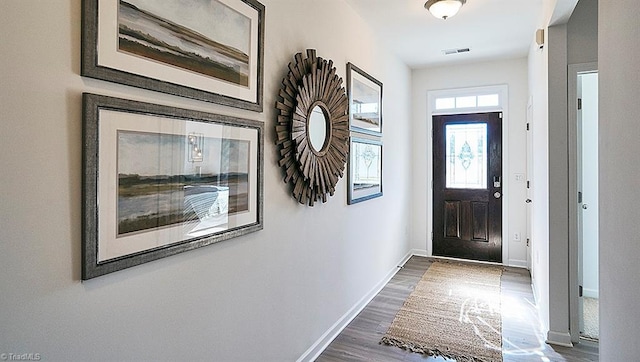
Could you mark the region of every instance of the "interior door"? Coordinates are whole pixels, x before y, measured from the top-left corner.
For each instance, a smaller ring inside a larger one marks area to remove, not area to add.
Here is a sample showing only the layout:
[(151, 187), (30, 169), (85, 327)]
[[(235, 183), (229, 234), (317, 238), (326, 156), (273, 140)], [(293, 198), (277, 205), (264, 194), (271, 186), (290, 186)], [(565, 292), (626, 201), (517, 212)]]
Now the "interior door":
[(581, 336), (595, 340), (599, 339), (598, 316), (599, 292), (598, 249), (599, 247), (598, 182), (598, 72), (589, 72), (578, 75), (578, 96), (579, 102), (577, 114), (577, 145), (578, 149), (577, 156), (578, 175), (577, 184), (579, 194), (578, 199), (578, 280), (581, 292), (579, 292), (579, 325)]
[(496, 262), (502, 262), (502, 127), (501, 122), (502, 112), (433, 116), (433, 231), (433, 255)]

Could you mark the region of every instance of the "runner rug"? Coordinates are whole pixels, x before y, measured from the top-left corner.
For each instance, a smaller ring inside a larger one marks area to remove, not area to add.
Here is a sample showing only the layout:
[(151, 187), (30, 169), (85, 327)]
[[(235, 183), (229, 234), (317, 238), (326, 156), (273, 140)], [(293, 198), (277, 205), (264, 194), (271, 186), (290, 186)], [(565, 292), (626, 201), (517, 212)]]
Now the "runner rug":
[(499, 267), (439, 261), (432, 263), (402, 306), (381, 342), (419, 353), (441, 356), (461, 361), (502, 361), (502, 327), (500, 303), (500, 279), (503, 269)]

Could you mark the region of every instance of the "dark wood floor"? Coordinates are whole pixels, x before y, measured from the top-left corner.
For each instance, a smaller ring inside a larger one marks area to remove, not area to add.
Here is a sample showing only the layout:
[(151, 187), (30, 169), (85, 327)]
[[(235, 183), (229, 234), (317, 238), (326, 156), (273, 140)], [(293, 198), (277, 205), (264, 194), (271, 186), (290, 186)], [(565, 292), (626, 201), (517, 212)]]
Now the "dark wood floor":
[[(404, 301), (432, 262), (430, 258), (413, 256), (366, 307), (341, 333), (316, 360), (324, 362), (333, 361), (450, 361), (441, 357), (430, 357), (406, 351), (394, 346), (379, 344), (380, 340), (387, 330)], [(557, 361), (598, 361), (598, 348), (581, 344), (573, 348), (568, 348), (549, 345), (544, 343), (545, 337), (540, 329), (531, 288), (531, 280), (527, 269), (507, 268), (501, 280), (503, 327), (503, 353), (504, 361), (536, 361), (540, 362)]]

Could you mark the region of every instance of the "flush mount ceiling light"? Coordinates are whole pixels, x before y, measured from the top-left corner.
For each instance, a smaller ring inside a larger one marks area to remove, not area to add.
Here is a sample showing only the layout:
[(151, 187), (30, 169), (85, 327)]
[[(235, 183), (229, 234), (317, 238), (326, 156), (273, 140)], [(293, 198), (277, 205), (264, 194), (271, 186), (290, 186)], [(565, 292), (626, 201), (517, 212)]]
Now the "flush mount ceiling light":
[(434, 16), (442, 19), (446, 19), (455, 15), (466, 2), (466, 0), (430, 0), (425, 3), (424, 7)]

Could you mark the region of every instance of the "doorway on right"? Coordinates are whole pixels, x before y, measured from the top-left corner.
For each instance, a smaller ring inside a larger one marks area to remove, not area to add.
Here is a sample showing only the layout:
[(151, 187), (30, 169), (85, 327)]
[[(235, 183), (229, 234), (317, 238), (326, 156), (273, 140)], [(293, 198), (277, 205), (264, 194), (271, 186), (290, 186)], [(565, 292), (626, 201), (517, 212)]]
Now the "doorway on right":
[(599, 337), (599, 286), (598, 253), (599, 244), (598, 185), (598, 74), (596, 70), (591, 72), (578, 73), (577, 80), (578, 105), (577, 118), (578, 148), (577, 152), (578, 210), (578, 260), (579, 304), (578, 309), (580, 338), (597, 341)]

